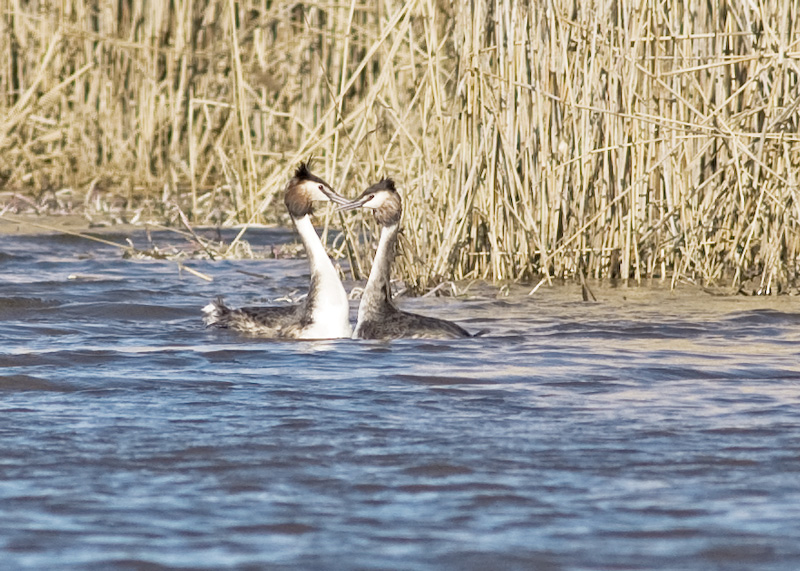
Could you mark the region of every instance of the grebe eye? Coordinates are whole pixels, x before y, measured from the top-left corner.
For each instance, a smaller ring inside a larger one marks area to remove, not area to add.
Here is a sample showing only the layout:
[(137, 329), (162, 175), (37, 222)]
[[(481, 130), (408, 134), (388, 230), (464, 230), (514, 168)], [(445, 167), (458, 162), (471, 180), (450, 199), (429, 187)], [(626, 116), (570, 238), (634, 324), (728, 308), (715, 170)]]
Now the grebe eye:
[(368, 199), (368, 200), (372, 200), (375, 196), (374, 194), (371, 194)]

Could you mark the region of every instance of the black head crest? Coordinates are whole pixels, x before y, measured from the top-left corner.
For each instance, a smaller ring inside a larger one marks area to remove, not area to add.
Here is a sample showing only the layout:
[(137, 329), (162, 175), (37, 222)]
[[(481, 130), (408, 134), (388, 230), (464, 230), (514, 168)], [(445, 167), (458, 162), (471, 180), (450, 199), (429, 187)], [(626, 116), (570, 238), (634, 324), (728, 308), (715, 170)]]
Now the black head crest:
[(313, 174), (310, 170), (307, 162), (302, 162), (295, 171), (293, 180), (298, 183), (300, 182), (309, 181), (329, 187), (328, 183), (319, 177)]
[(287, 184), (284, 194), (284, 202), (290, 214), (296, 218), (312, 213), (312, 201), (317, 200), (326, 200), (341, 204), (346, 203), (347, 199), (334, 192), (326, 181), (315, 175), (309, 170), (307, 162), (301, 162), (296, 170), (293, 177)]
[(301, 180), (308, 180), (313, 176), (308, 167), (308, 162), (302, 162), (298, 167), (295, 172), (294, 176)]
[(372, 185), (364, 191), (360, 196), (365, 197), (371, 194), (380, 191), (388, 191), (394, 193), (398, 192), (397, 191), (394, 180), (390, 178), (384, 178)]

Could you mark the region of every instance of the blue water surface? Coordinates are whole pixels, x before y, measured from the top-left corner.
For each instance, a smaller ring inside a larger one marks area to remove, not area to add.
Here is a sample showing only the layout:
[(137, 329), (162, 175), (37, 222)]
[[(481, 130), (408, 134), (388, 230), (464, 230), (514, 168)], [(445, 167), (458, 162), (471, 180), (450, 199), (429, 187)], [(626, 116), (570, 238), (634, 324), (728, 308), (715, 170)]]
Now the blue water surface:
[[(544, 570), (763, 569), (794, 571), (800, 567), (800, 310), (796, 297), (713, 297), (694, 289), (596, 287), (597, 303), (585, 303), (573, 284), (498, 296), (496, 289), (476, 283), (461, 297), (400, 298), (402, 308), (453, 320), (472, 331), (488, 329), (486, 336), (466, 340), (336, 341), (305, 342), (250, 339), (202, 326), (200, 308), (219, 293), (232, 305), (266, 303), (305, 291), (308, 271), (304, 259), (186, 260), (185, 264), (214, 278), (209, 284), (170, 261), (123, 259), (116, 248), (65, 236), (7, 236), (0, 238), (0, 556), (3, 569), (540, 569)], [(246, 234), (258, 253), (293, 238), (285, 230), (255, 229)], [(180, 237), (157, 235), (155, 240), (180, 242)], [(121, 243), (127, 235), (105, 235)]]

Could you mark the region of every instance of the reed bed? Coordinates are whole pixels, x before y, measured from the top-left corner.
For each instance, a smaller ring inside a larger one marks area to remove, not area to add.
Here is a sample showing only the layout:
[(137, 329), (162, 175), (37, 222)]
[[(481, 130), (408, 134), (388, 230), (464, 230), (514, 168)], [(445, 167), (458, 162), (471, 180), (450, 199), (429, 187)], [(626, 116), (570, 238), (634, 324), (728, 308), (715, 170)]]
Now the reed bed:
[[(111, 203), (162, 219), (177, 205), (195, 225), (286, 221), (279, 192), (298, 161), (314, 156), (314, 170), (351, 196), (384, 175), (395, 178), (405, 197), (404, 233), (396, 270), (411, 288), (423, 291), (445, 280), (484, 279), (499, 282), (533, 282), (565, 277), (687, 281), (758, 293), (786, 292), (798, 286), (800, 134), (800, 5), (789, 0), (636, 3), (625, 1), (442, 0), (313, 2), (206, 0), (92, 2), (0, 0), (0, 187), (41, 203), (67, 195), (88, 206)], [(322, 210), (325, 227), (343, 228), (354, 274), (362, 277), (370, 263), (369, 237), (375, 232), (369, 217), (341, 217)]]

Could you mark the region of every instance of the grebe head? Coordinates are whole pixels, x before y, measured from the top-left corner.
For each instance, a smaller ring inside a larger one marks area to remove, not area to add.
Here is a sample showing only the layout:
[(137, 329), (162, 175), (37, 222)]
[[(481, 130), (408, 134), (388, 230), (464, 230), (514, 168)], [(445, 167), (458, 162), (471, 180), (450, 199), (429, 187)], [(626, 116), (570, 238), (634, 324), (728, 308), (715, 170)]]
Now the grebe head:
[(296, 218), (311, 214), (313, 201), (330, 201), (340, 205), (347, 204), (348, 200), (332, 190), (328, 183), (310, 172), (306, 163), (301, 163), (295, 172), (294, 176), (287, 184), (284, 196), (284, 202), (290, 214)]
[(402, 201), (400, 196), (396, 189), (394, 181), (389, 178), (385, 178), (367, 189), (357, 198), (352, 201), (340, 205), (338, 209), (343, 211), (359, 208), (373, 209), (376, 221), (383, 226), (390, 226), (399, 222), (402, 214)]

